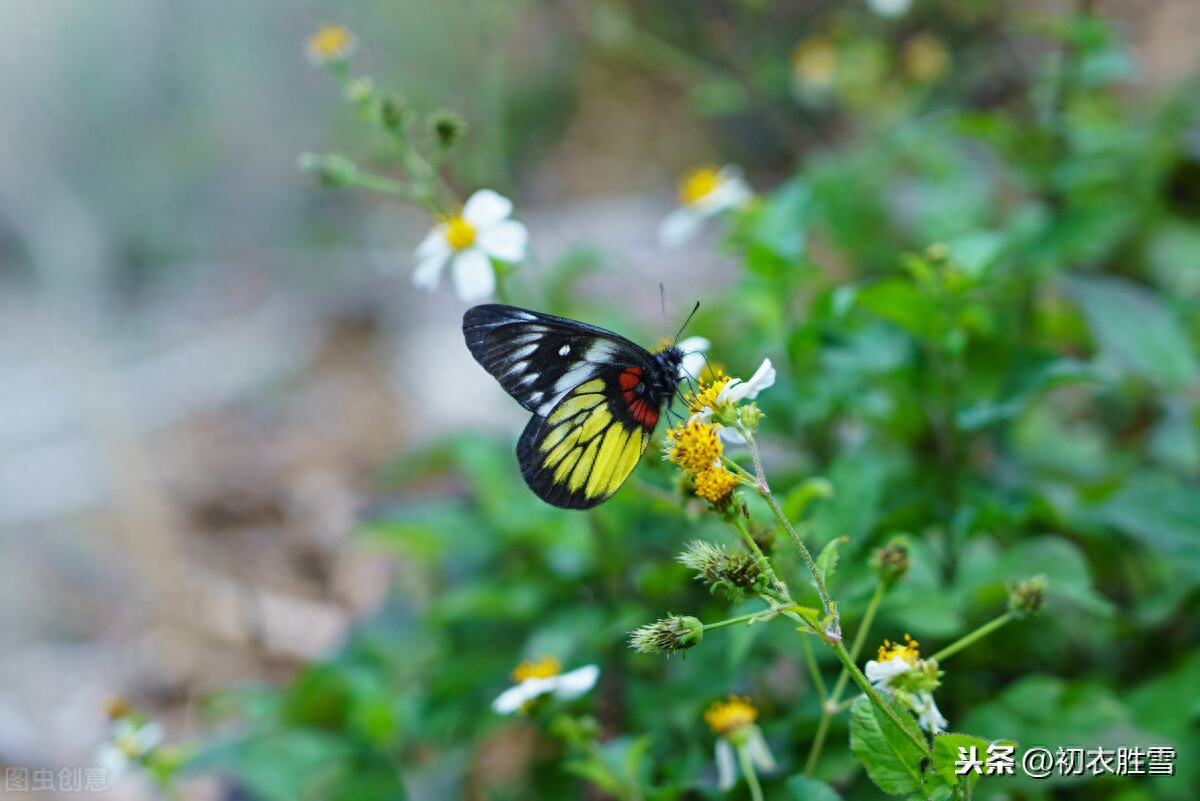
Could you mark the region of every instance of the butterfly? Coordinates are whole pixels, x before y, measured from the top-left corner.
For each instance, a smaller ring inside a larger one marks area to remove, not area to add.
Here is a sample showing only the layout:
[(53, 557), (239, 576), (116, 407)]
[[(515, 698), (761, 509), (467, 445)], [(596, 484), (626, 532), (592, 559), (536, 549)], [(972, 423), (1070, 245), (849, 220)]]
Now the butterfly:
[(611, 497), (628, 477), (646, 450), (660, 415), (679, 389), (685, 352), (674, 343), (654, 353), (608, 330), (573, 320), (501, 304), (485, 304), (468, 309), (463, 318), (463, 335), (474, 358), (532, 415), (517, 444), (516, 453), (525, 482), (539, 498), (559, 508), (588, 509)]

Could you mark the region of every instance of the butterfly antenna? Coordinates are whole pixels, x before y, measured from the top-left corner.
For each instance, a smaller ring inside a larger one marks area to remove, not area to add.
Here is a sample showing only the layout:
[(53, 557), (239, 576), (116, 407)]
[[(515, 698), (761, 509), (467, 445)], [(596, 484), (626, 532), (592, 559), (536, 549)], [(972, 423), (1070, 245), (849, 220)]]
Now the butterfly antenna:
[[(697, 301), (691, 312), (685, 320), (675, 337), (673, 341), (677, 342), (679, 337), (686, 328), (688, 324), (700, 307), (700, 302)], [(664, 314), (665, 316), (665, 309)]]
[(664, 285), (661, 281), (659, 285), (660, 291), (660, 296), (664, 328), (664, 336), (667, 336), (669, 332), (667, 318), (665, 303), (665, 290)]

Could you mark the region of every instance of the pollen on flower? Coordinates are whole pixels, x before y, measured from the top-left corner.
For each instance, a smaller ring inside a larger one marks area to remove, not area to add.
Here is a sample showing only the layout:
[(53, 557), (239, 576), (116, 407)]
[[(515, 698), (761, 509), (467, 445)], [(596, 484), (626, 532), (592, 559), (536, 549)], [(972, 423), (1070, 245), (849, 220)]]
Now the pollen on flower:
[(705, 721), (715, 734), (726, 735), (735, 732), (753, 724), (757, 717), (758, 711), (750, 702), (749, 698), (730, 694), (728, 701), (715, 701), (704, 714)]
[(914, 640), (906, 632), (904, 644), (892, 644), (886, 639), (878, 651), (878, 661), (881, 663), (889, 661), (898, 655), (911, 665), (915, 665), (919, 657), (919, 642)]
[(705, 408), (716, 409), (719, 405), (717, 398), (731, 379), (718, 370), (712, 378), (711, 384), (702, 382), (698, 391), (692, 394), (685, 399), (690, 412), (694, 414)]
[(738, 480), (723, 465), (696, 473), (694, 481), (694, 490), (696, 495), (709, 501), (715, 505), (720, 505), (729, 499), (733, 491), (739, 484)]
[(446, 218), (444, 236), (447, 243), (455, 251), (464, 250), (474, 244), (476, 237), (476, 228), (460, 216)]
[(720, 186), (723, 179), (718, 168), (713, 165), (704, 165), (689, 170), (685, 175), (679, 186), (678, 195), (680, 203), (685, 206), (693, 205), (705, 198)]
[(343, 60), (349, 57), (357, 47), (357, 39), (349, 29), (341, 25), (324, 24), (308, 41), (307, 48), (310, 57), (316, 64), (324, 64), (329, 62)]
[(680, 424), (668, 432), (668, 440), (674, 444), (668, 454), (668, 460), (684, 468), (699, 472), (710, 472), (723, 453), (723, 446), (713, 426), (700, 420), (692, 420), (685, 424)]
[(535, 678), (550, 678), (558, 675), (561, 671), (561, 663), (556, 659), (549, 656), (541, 656), (536, 661), (524, 660), (512, 671), (511, 677), (518, 684), (528, 679)]

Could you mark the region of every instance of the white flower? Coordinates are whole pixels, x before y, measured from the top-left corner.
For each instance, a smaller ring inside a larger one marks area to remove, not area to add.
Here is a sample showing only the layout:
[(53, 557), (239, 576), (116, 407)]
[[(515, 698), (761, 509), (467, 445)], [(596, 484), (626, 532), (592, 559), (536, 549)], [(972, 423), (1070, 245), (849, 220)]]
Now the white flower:
[(936, 662), (919, 659), (918, 644), (906, 635), (906, 643), (893, 646), (886, 642), (879, 654), (880, 661), (871, 660), (866, 663), (864, 672), (867, 679), (877, 688), (889, 692), (898, 703), (917, 714), (919, 726), (933, 734), (946, 730), (948, 722), (937, 707), (931, 691), (939, 685)]
[(94, 759), (97, 765), (106, 771), (106, 776), (109, 781), (115, 781), (131, 767), (142, 764), (146, 756), (161, 744), (163, 737), (163, 728), (157, 723), (152, 722), (139, 725), (131, 718), (123, 717), (114, 721), (111, 728), (110, 739), (97, 749)]
[[(731, 790), (736, 782), (737, 772), (736, 747), (724, 736), (717, 738), (715, 749), (715, 758), (718, 774), (718, 789), (725, 793)], [(752, 764), (758, 771), (769, 772), (776, 770), (777, 765), (758, 726), (750, 726), (744, 733), (745, 740), (741, 745)]]
[(695, 378), (699, 376), (706, 364), (706, 358), (703, 352), (710, 347), (710, 341), (703, 337), (692, 336), (676, 344), (684, 352), (684, 357), (680, 365), (679, 372), (680, 378)]
[(746, 438), (733, 427), (723, 425), (712, 420), (716, 409), (727, 404), (736, 405), (745, 400), (754, 400), (761, 391), (773, 385), (776, 377), (776, 372), (769, 359), (764, 359), (761, 365), (748, 382), (735, 377), (728, 380), (717, 395), (712, 405), (706, 404), (690, 418), (712, 424), (717, 430), (719, 438), (726, 443), (735, 445), (746, 444)]
[(517, 262), (524, 256), (528, 240), (528, 230), (522, 223), (507, 219), (512, 211), (512, 202), (492, 190), (476, 191), (467, 201), (460, 215), (444, 219), (428, 234), (416, 250), (417, 265), (413, 274), (414, 285), (431, 291), (437, 288), (443, 267), (449, 262), (456, 293), (463, 302), (471, 302), (488, 297), (494, 292), (496, 284), (495, 272), (491, 263), (492, 258), (507, 262)]
[[(600, 671), (597, 665), (588, 665), (565, 674), (544, 676), (534, 675), (521, 679), (519, 683), (505, 691), (492, 702), (492, 710), (499, 714), (511, 714), (529, 702), (544, 694), (553, 693), (556, 698), (566, 701), (579, 697), (588, 691), (595, 685)], [(520, 675), (520, 667), (514, 674)], [(556, 667), (558, 662), (551, 660)], [(538, 664), (547, 664), (545, 660)]]
[(880, 16), (891, 18), (896, 18), (906, 13), (911, 6), (913, 0), (867, 0), (867, 4), (873, 12)]
[(681, 244), (696, 233), (704, 221), (728, 210), (744, 206), (753, 198), (753, 192), (743, 178), (740, 169), (735, 166), (729, 165), (719, 169), (713, 166), (699, 167), (686, 174), (678, 190), (680, 206), (669, 214), (662, 222), (659, 229), (659, 242), (665, 247), (674, 247)]

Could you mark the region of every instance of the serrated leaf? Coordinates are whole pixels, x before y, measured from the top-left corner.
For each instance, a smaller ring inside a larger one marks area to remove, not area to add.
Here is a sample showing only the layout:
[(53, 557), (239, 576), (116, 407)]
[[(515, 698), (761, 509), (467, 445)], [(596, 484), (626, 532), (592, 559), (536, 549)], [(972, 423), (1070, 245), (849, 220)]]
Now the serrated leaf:
[[(922, 789), (922, 763), (926, 753), (913, 743), (881, 712), (867, 698), (860, 698), (852, 705), (850, 719), (850, 742), (853, 753), (864, 766), (871, 780), (881, 789), (890, 794), (913, 793)], [(912, 721), (914, 730), (917, 725)]]
[(975, 758), (983, 765), (986, 761), (989, 742), (981, 737), (958, 733), (944, 733), (934, 738), (933, 771), (953, 788), (962, 783), (970, 790), (981, 774), (971, 770), (961, 774), (957, 772), (961, 769), (958, 761), (965, 755), (969, 756), (971, 747), (975, 748)]
[(830, 577), (836, 568), (838, 557), (838, 546), (845, 542), (850, 542), (850, 537), (842, 536), (833, 539), (823, 548), (816, 561), (816, 569), (821, 578), (823, 583), (827, 586)]

